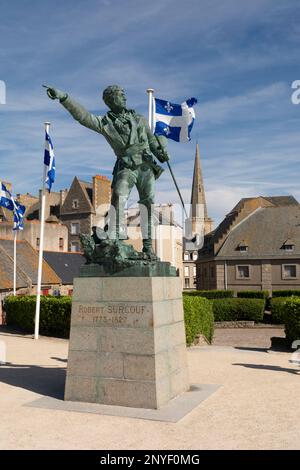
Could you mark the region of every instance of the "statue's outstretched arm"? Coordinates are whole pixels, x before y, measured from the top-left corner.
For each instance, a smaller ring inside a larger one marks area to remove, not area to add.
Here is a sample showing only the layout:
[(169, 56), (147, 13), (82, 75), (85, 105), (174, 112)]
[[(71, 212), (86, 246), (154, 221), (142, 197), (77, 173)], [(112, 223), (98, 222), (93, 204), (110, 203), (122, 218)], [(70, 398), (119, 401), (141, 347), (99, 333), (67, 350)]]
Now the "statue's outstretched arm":
[(54, 100), (58, 99), (62, 105), (66, 108), (73, 117), (73, 118), (86, 127), (91, 129), (97, 132), (101, 133), (102, 127), (101, 118), (87, 111), (84, 107), (68, 96), (68, 94), (57, 89), (46, 86), (47, 90), (48, 97)]

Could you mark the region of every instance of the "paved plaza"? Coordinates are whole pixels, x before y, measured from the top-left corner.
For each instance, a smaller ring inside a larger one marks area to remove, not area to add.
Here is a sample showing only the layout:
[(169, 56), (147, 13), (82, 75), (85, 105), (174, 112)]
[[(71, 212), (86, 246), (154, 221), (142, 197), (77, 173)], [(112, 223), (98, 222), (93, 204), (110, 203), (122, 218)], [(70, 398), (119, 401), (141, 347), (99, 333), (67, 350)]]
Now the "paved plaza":
[(39, 408), (31, 405), (41, 398), (62, 400), (68, 349), (68, 340), (42, 337), (36, 342), (31, 337), (11, 332), (3, 326), (0, 331), (0, 340), (5, 343), (7, 355), (5, 365), (0, 366), (0, 449), (7, 449), (296, 449), (300, 449), (300, 409), (299, 405), (300, 383), (300, 367), (289, 362), (291, 354), (287, 352), (269, 350), (271, 336), (284, 336), (283, 329), (216, 330), (214, 345), (189, 348), (188, 357), (191, 383), (218, 385), (213, 393), (177, 423), (87, 413), (57, 409)]

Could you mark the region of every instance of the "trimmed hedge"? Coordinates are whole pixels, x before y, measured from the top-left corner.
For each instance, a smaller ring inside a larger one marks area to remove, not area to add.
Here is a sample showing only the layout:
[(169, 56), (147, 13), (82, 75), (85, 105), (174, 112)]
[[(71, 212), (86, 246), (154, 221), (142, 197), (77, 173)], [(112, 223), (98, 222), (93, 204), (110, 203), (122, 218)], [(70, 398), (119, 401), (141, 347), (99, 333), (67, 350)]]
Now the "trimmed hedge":
[(216, 299), (212, 301), (213, 307), (213, 312), (215, 321), (238, 321), (245, 320), (259, 322), (263, 321), (265, 305), (265, 299), (234, 298), (231, 299)]
[(295, 289), (291, 290), (274, 290), (272, 293), (272, 297), (288, 297), (295, 296), (300, 297), (300, 289)]
[[(63, 337), (69, 337), (72, 297), (63, 297), (41, 296), (40, 315), (40, 333), (44, 335)], [(6, 314), (6, 321), (7, 325), (14, 326), (30, 333), (34, 332), (34, 326), (36, 302), (36, 296), (21, 296), (19, 297), (9, 296), (5, 298), (4, 307)]]
[(207, 340), (210, 344), (212, 342), (214, 330), (214, 319), (212, 309), (212, 305), (210, 301), (204, 298), (186, 295), (183, 295), (184, 316), (186, 333), (186, 339), (187, 345), (191, 345), (199, 334), (202, 334)]
[(269, 291), (267, 290), (260, 290), (262, 291), (254, 290), (250, 290), (248, 291), (241, 291), (237, 293), (237, 297), (240, 298), (254, 298), (265, 299), (269, 298)]
[(286, 297), (277, 297), (270, 299), (271, 313), (271, 322), (275, 324), (283, 324), (284, 322), (284, 304), (287, 299)]
[(234, 298), (234, 291), (228, 290), (196, 290), (194, 291), (188, 292), (184, 292), (184, 295), (193, 296), (204, 297), (208, 299)]
[(283, 304), (283, 315), (285, 326), (285, 332), (287, 340), (292, 341), (300, 339), (300, 298), (296, 297), (292, 297), (285, 300)]

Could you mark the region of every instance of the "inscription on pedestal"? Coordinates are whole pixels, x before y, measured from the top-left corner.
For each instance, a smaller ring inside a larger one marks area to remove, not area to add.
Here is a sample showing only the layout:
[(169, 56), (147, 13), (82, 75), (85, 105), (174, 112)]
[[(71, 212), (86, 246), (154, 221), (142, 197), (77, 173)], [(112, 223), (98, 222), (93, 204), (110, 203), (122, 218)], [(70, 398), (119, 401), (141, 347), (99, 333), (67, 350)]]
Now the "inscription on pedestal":
[(80, 304), (73, 305), (73, 309), (72, 314), (76, 320), (76, 323), (97, 325), (101, 324), (127, 326), (135, 326), (141, 322), (144, 326), (148, 323), (147, 320), (152, 312), (151, 306), (144, 304), (115, 304), (109, 303), (100, 305), (84, 304)]

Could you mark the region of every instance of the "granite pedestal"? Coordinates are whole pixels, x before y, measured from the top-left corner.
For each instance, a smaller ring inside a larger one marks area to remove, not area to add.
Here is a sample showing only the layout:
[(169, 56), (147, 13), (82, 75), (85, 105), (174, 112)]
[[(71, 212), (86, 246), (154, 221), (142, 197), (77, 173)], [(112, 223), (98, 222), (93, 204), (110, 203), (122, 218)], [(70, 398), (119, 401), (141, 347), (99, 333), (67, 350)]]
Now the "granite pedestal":
[(73, 296), (68, 364), (65, 391), (65, 400), (86, 402), (140, 408), (158, 409), (177, 396), (189, 389), (181, 283), (178, 277), (85, 277), (75, 279)]

